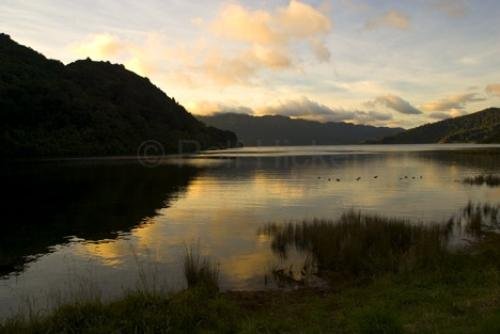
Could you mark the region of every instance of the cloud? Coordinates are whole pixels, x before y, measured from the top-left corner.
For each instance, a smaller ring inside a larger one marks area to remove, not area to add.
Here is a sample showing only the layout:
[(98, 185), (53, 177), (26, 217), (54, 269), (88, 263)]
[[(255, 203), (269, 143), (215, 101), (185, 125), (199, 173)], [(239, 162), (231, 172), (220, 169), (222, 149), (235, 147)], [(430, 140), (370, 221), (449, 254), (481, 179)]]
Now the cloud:
[[(263, 47), (263, 46), (256, 45), (252, 50), (249, 61), (262, 64), (270, 68), (274, 69), (278, 69), (290, 67), (293, 64), (291, 59), (285, 50), (276, 49)], [(253, 55), (254, 59), (250, 59)]]
[(224, 86), (249, 84), (262, 71), (280, 71), (293, 68), (298, 60), (292, 48), (296, 43), (305, 43), (319, 62), (327, 62), (330, 58), (330, 52), (324, 42), (326, 35), (330, 32), (332, 25), (330, 19), (317, 9), (309, 5), (296, 0), (291, 0), (286, 6), (277, 8), (271, 11), (249, 9), (239, 4), (232, 3), (224, 6), (209, 25), (211, 30), (222, 42), (226, 46), (231, 46), (231, 51), (214, 47), (210, 48), (198, 53), (206, 55), (202, 60), (187, 65), (203, 75), (207, 79), (220, 86)]
[(200, 17), (195, 17), (190, 20), (193, 25), (197, 27), (202, 27), (204, 23), (204, 19)]
[(381, 105), (398, 112), (403, 114), (412, 115), (417, 115), (423, 112), (413, 106), (408, 102), (400, 97), (393, 95), (386, 95), (384, 96), (380, 96), (369, 102), (365, 104), (369, 106)]
[(217, 34), (226, 38), (250, 43), (271, 44), (278, 42), (280, 38), (276, 32), (271, 29), (270, 24), (272, 20), (271, 16), (268, 12), (261, 10), (250, 11), (238, 4), (229, 4), (222, 9), (215, 20), (212, 24), (212, 28)]
[(142, 45), (138, 45), (129, 40), (123, 39), (117, 36), (106, 33), (91, 34), (81, 41), (70, 45), (71, 50), (80, 57), (88, 57), (95, 60), (111, 60), (120, 62), (124, 64), (126, 68), (142, 76), (151, 75), (157, 71), (157, 67), (154, 62), (148, 54), (152, 54), (158, 49), (160, 42), (155, 34), (148, 34)]
[(273, 11), (257, 10), (248, 9), (238, 4), (229, 4), (223, 7), (211, 24), (211, 29), (217, 36), (226, 40), (244, 43), (245, 54), (254, 53), (254, 59), (247, 58), (247, 61), (251, 61), (253, 66), (258, 65), (262, 67), (279, 68), (286, 68), (292, 65), (293, 52), (290, 47), (297, 42), (306, 41), (311, 51), (318, 61), (323, 62), (330, 60), (330, 53), (324, 41), (332, 28), (332, 22), (323, 12), (309, 5), (296, 0), (291, 0), (287, 6), (277, 8)]
[(433, 112), (429, 114), (428, 113), (429, 118), (436, 120), (441, 120), (458, 117), (466, 115), (467, 113), (466, 111), (459, 109), (453, 109), (447, 112)]
[(391, 114), (372, 111), (364, 111), (352, 110), (334, 109), (305, 97), (298, 99), (288, 100), (273, 106), (262, 107), (257, 110), (257, 114), (262, 115), (277, 115), (288, 116), (294, 118), (306, 119), (324, 122), (330, 121), (335, 122), (373, 123), (374, 122), (387, 121), (393, 119)]
[(248, 9), (238, 4), (229, 4), (224, 7), (212, 24), (213, 30), (219, 35), (228, 39), (255, 44), (265, 44), (269, 45), (284, 44), (288, 43), (293, 40), (315, 37), (319, 35), (327, 34), (331, 29), (332, 24), (329, 18), (320, 11), (309, 5), (296, 0), (291, 0), (287, 7), (279, 7), (273, 12), (261, 10), (254, 10)]
[(410, 17), (406, 14), (400, 11), (396, 10), (390, 10), (377, 17), (373, 18), (366, 22), (365, 27), (368, 30), (373, 30), (381, 28), (390, 28), (402, 30), (407, 30), (410, 26)]
[(500, 84), (491, 84), (487, 86), (485, 90), (489, 95), (498, 96), (500, 96)]
[(468, 114), (467, 111), (460, 109), (453, 109), (449, 111), (449, 113), (450, 117), (455, 118), (453, 117), (458, 117), (463, 116)]
[(242, 84), (248, 81), (254, 75), (257, 70), (256, 65), (254, 62), (255, 58), (250, 54), (242, 54), (235, 57), (225, 57), (218, 52), (214, 51), (206, 56), (203, 62), (199, 67), (201, 73), (212, 81), (222, 86), (237, 84)]
[(137, 55), (135, 55), (125, 62), (125, 67), (131, 71), (140, 75), (145, 76), (151, 75), (151, 74), (156, 72), (157, 69), (155, 65), (145, 60), (145, 58)]
[(467, 103), (474, 102), (484, 101), (485, 99), (481, 97), (478, 97), (476, 93), (468, 93), (464, 94), (460, 94), (452, 96), (447, 97), (439, 100), (428, 102), (421, 106), (422, 110), (431, 112), (460, 110), (464, 109)]
[(255, 112), (252, 109), (247, 107), (233, 104), (226, 104), (217, 102), (209, 101), (198, 101), (188, 105), (188, 110), (194, 114), (199, 115), (211, 115), (223, 113), (232, 113), (247, 114), (251, 115)]
[[(327, 62), (330, 58), (330, 51), (325, 42), (327, 36), (331, 31), (333, 24), (324, 11), (297, 0), (291, 0), (286, 4), (270, 10), (251, 9), (237, 3), (225, 4), (212, 19), (196, 17), (192, 19), (192, 26), (198, 29), (200, 38), (186, 44), (159, 33), (150, 32), (145, 34), (142, 40), (131, 40), (106, 33), (96, 34), (89, 36), (72, 47), (72, 51), (80, 56), (101, 60), (111, 60), (123, 63), (130, 69), (142, 75), (160, 76), (164, 79), (191, 87), (212, 84), (222, 87), (234, 85), (253, 85), (259, 78), (259, 74), (270, 71), (277, 72), (299, 67), (300, 63), (304, 61), (304, 50), (319, 62)], [(182, 78), (178, 82), (175, 78)]]
[(433, 5), (434, 8), (446, 14), (451, 17), (457, 18), (465, 16), (468, 10), (467, 4), (465, 0), (434, 0)]
[(311, 100), (305, 97), (300, 99), (290, 100), (286, 101), (274, 106), (269, 106), (259, 110), (259, 114), (279, 115), (302, 118), (317, 119), (326, 119), (338, 121), (344, 120), (352, 118), (353, 114), (352, 112), (336, 111), (327, 106)]
[(310, 40), (310, 45), (315, 55), (317, 60), (321, 62), (327, 62), (331, 59), (331, 54), (329, 50), (321, 40), (315, 39)]
[(352, 120), (360, 124), (370, 124), (389, 121), (393, 119), (393, 117), (391, 114), (387, 113), (372, 111), (355, 111), (355, 116)]
[(272, 105), (263, 106), (253, 109), (248, 107), (235, 104), (226, 104), (208, 101), (200, 101), (192, 103), (188, 106), (188, 110), (194, 114), (203, 115), (211, 115), (225, 113), (240, 113), (258, 116), (271, 115), (279, 115), (298, 119), (302, 119), (323, 122), (348, 122), (360, 124), (386, 125), (388, 122), (393, 120), (393, 116), (389, 113), (370, 111), (334, 109), (325, 105), (312, 100), (305, 97), (297, 99), (292, 99)]
[(90, 57), (96, 59), (108, 59), (116, 56), (125, 51), (129, 48), (129, 45), (120, 40), (117, 36), (105, 33), (100, 34), (94, 34), (89, 36), (82, 41), (71, 46), (75, 53), (82, 57)]
[(281, 28), (288, 39), (304, 38), (313, 37), (327, 33), (331, 30), (332, 24), (329, 18), (320, 11), (309, 5), (296, 0), (292, 0), (286, 8), (279, 8), (277, 12), (276, 19), (278, 24)]
[(480, 64), (481, 61), (479, 57), (469, 56), (465, 56), (458, 59), (458, 63), (463, 64), (461, 65), (474, 66)]
[(442, 120), (450, 118), (450, 115), (448, 113), (444, 112), (433, 112), (429, 114), (429, 118), (436, 120)]

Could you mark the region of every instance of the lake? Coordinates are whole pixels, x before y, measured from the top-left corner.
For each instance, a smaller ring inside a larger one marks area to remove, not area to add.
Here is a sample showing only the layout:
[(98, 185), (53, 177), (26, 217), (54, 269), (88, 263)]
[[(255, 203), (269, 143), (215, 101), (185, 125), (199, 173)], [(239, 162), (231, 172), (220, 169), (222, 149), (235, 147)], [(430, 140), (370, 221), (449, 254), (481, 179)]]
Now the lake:
[(204, 152), (194, 156), (141, 159), (132, 158), (89, 159), (2, 164), (2, 231), (0, 238), (0, 317), (6, 317), (28, 307), (35, 310), (49, 308), (63, 301), (100, 295), (104, 298), (116, 298), (125, 291), (145, 286), (175, 290), (185, 286), (182, 267), (186, 246), (197, 245), (201, 253), (219, 263), (222, 289), (267, 289), (265, 277), (276, 263), (284, 260), (271, 251), (269, 236), (258, 232), (266, 224), (316, 218), (334, 219), (349, 209), (381, 215), (407, 218), (416, 222), (443, 222), (458, 212), (470, 202), (500, 204), (500, 188), (467, 185), (460, 182), (464, 177), (500, 173), (500, 145), (396, 145), (383, 146), (263, 147)]

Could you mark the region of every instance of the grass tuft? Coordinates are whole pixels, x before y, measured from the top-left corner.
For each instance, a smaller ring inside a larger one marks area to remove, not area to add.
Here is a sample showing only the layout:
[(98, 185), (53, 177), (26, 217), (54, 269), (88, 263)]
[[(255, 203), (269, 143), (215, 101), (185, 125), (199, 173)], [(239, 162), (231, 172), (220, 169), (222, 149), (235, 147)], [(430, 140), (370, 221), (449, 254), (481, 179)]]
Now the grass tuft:
[(203, 287), (208, 290), (216, 292), (219, 291), (219, 266), (206, 257), (202, 257), (199, 250), (199, 246), (186, 246), (186, 251), (184, 261), (184, 272), (188, 287), (188, 288)]
[(272, 249), (285, 258), (291, 246), (311, 254), (319, 272), (339, 273), (347, 276), (366, 277), (389, 272), (395, 273), (405, 270), (411, 270), (417, 267), (435, 267), (442, 257), (446, 256), (446, 244), (450, 234), (449, 226), (437, 225), (415, 225), (401, 219), (393, 219), (376, 216), (368, 216), (351, 211), (341, 216), (338, 221), (316, 220), (282, 225), (270, 224), (263, 229), (272, 237)]
[(500, 177), (495, 175), (477, 175), (479, 176), (472, 177), (468, 177), (464, 178), (463, 183), (471, 185), (486, 185), (491, 187), (495, 187), (500, 186)]

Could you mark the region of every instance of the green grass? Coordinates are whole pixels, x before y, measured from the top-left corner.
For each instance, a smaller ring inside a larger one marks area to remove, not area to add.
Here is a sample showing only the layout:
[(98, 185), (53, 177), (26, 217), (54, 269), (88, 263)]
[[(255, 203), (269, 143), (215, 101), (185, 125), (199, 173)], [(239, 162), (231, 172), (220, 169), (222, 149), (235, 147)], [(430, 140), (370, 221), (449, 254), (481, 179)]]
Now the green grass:
[(163, 295), (139, 294), (131, 294), (118, 301), (110, 303), (93, 302), (68, 305), (63, 306), (47, 317), (32, 318), (28, 321), (22, 318), (12, 319), (6, 322), (0, 329), (1, 333), (180, 333), (195, 332), (199, 330), (227, 333), (232, 331), (237, 325), (238, 316), (236, 312), (236, 308), (231, 301), (227, 300), (221, 295), (215, 296), (203, 288), (193, 288), (171, 296)]
[[(318, 221), (314, 222), (266, 226), (267, 230), (273, 237), (273, 246), (279, 252), (285, 252), (288, 247), (300, 247), (311, 252), (317, 264), (316, 269), (330, 280), (331, 286), (325, 289), (309, 288), (287, 291), (282, 290), (251, 292), (217, 292), (212, 284), (217, 281), (216, 266), (192, 250), (187, 250), (185, 262), (186, 277), (195, 277), (187, 290), (171, 295), (159, 293), (132, 293), (117, 301), (106, 303), (99, 301), (84, 302), (63, 306), (46, 316), (18, 317), (2, 323), (0, 333), (451, 333), (500, 333), (500, 236), (490, 230), (496, 208), (471, 205), (465, 208), (462, 215), (442, 227), (415, 225), (399, 220), (348, 213), (337, 222)], [(472, 242), (465, 249), (458, 250), (448, 247), (459, 225)]]

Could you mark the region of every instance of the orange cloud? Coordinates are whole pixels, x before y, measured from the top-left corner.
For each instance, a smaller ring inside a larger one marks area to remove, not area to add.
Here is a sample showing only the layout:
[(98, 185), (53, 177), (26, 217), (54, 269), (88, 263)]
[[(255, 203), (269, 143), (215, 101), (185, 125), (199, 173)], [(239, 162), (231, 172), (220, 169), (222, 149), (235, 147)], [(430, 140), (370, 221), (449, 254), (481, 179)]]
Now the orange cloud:
[(331, 30), (332, 24), (329, 18), (320, 11), (309, 5), (296, 0), (291, 0), (287, 7), (281, 7), (272, 12), (261, 10), (251, 10), (237, 4), (231, 4), (223, 8), (212, 24), (212, 28), (215, 33), (226, 38), (254, 44), (269, 44), (274, 45), (287, 43), (294, 39), (301, 39), (315, 37), (326, 34)]
[(282, 69), (292, 66), (293, 53), (289, 47), (296, 41), (307, 41), (310, 49), (319, 61), (329, 61), (330, 53), (324, 42), (326, 35), (331, 31), (332, 23), (330, 19), (318, 9), (297, 0), (292, 0), (287, 6), (278, 8), (274, 11), (254, 10), (248, 9), (238, 4), (230, 4), (223, 8), (211, 25), (212, 31), (221, 38), (244, 43), (245, 54), (251, 53), (254, 57), (239, 58), (253, 68), (263, 68)]
[(92, 35), (88, 37), (83, 41), (77, 44), (72, 47), (75, 52), (80, 56), (84, 57), (88, 57), (96, 59), (108, 59), (116, 56), (123, 52), (128, 48), (127, 44), (122, 42), (118, 37), (107, 33), (99, 34)]
[[(101, 60), (111, 60), (124, 63), (127, 68), (141, 75), (161, 77), (177, 84), (195, 87), (199, 81), (206, 85), (207, 81), (222, 87), (233, 85), (252, 84), (262, 71), (282, 71), (296, 66), (299, 60), (293, 47), (304, 45), (319, 62), (327, 62), (331, 56), (325, 43), (325, 39), (332, 27), (330, 19), (320, 10), (298, 0), (291, 0), (287, 5), (271, 10), (254, 10), (235, 3), (224, 6), (211, 22), (198, 18), (193, 19), (193, 24), (203, 32), (203, 38), (186, 45), (181, 41), (173, 42), (157, 33), (148, 33), (144, 40), (135, 42), (105, 33), (90, 36), (74, 46), (73, 50), (80, 56)], [(205, 26), (212, 35), (206, 35)]]
[(491, 84), (487, 86), (485, 90), (486, 90), (487, 93), (491, 95), (500, 96), (500, 84)]
[(303, 3), (296, 0), (292, 0), (287, 7), (278, 9), (278, 12), (276, 16), (276, 21), (288, 38), (307, 38), (328, 33), (332, 29), (332, 24), (329, 18), (325, 16), (325, 14), (309, 5)]
[(277, 42), (279, 38), (278, 34), (272, 30), (270, 26), (272, 19), (271, 15), (268, 12), (260, 10), (250, 11), (239, 5), (235, 4), (231, 4), (224, 7), (213, 23), (212, 28), (215, 33), (226, 38), (252, 43), (267, 44), (271, 44)]
[(484, 98), (478, 97), (476, 93), (468, 93), (466, 94), (460, 94), (443, 98), (438, 100), (429, 102), (422, 105), (421, 109), (425, 111), (433, 112), (442, 111), (455, 111), (454, 116), (458, 115), (458, 110), (462, 110), (466, 105), (467, 103), (484, 101)]
[(159, 47), (159, 43), (153, 33), (148, 36), (143, 45), (137, 45), (130, 41), (122, 39), (117, 36), (106, 33), (102, 33), (89, 36), (82, 41), (71, 46), (71, 48), (79, 57), (88, 57), (95, 60), (111, 60), (123, 63), (130, 70), (140, 75), (145, 76), (153, 74), (157, 68), (143, 50), (148, 49), (152, 54)]

